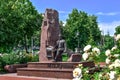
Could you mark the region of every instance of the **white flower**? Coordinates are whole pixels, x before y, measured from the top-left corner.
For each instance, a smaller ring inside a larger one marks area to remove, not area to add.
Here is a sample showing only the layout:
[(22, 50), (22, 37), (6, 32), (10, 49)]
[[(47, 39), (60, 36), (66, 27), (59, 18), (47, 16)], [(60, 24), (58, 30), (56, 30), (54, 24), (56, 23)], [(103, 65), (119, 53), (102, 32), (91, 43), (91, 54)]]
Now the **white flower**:
[(114, 61), (115, 62), (110, 65), (109, 66), (110, 70), (111, 69), (119, 67), (120, 69), (120, 60), (118, 59), (117, 59)]
[(80, 67), (81, 67), (84, 65), (82, 64), (77, 65)]
[(84, 51), (86, 52), (90, 50), (91, 46), (92, 45), (88, 45), (84, 47)]
[(100, 54), (100, 50), (96, 47), (92, 49), (93, 52), (98, 53), (98, 56)]
[(110, 56), (111, 53), (110, 50), (106, 50), (105, 54), (106, 56)]
[(117, 45), (115, 45), (111, 50), (113, 51), (117, 49)]
[(87, 60), (89, 56), (89, 54), (88, 53), (84, 53), (82, 56), (83, 60)]
[(87, 70), (86, 73), (89, 73), (89, 70)]
[(118, 58), (117, 60), (116, 58), (115, 63), (120, 63), (120, 60)]
[(115, 65), (114, 64), (115, 68), (120, 67), (120, 60), (118, 59), (116, 59), (114, 63)]
[(114, 68), (114, 64), (112, 64), (108, 66), (110, 70)]
[(116, 41), (118, 41), (120, 39), (120, 35), (119, 33), (116, 37)]
[(118, 62), (116, 65), (115, 63), (115, 68), (120, 68), (120, 64)]
[(105, 60), (106, 64), (110, 64), (110, 61), (112, 61), (108, 58), (106, 58), (106, 62)]
[(79, 68), (75, 68), (73, 71), (73, 77), (76, 78), (81, 78), (82, 76), (82, 70)]
[(113, 56), (117, 58), (118, 57), (120, 56), (119, 54), (114, 54)]
[(2, 56), (2, 54), (0, 54), (1, 58)]
[(111, 80), (113, 80), (115, 77), (116, 72), (114, 71), (110, 71), (109, 75)]
[(99, 74), (99, 77), (102, 77), (102, 74)]

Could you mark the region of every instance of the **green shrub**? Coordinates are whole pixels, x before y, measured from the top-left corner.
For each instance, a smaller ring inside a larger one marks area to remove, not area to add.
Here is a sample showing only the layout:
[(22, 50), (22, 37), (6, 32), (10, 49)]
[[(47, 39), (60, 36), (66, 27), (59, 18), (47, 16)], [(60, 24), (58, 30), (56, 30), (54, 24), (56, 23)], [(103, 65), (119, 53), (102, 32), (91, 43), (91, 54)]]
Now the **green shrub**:
[(100, 52), (102, 53), (100, 54), (98, 60), (97, 58), (96, 62), (105, 62), (106, 57), (104, 52)]
[(6, 64), (3, 59), (1, 55), (0, 58), (0, 72), (4, 70), (4, 67)]
[(62, 61), (64, 62), (68, 60), (68, 58), (67, 54), (63, 54), (62, 57)]
[(21, 52), (19, 53), (15, 53), (13, 52), (8, 54), (6, 53), (2, 54), (2, 56), (0, 56), (0, 71), (3, 70), (4, 70), (4, 66), (6, 65), (17, 64), (23, 64), (29, 62), (35, 62), (39, 61), (39, 57), (38, 54), (34, 54), (34, 55), (30, 53)]

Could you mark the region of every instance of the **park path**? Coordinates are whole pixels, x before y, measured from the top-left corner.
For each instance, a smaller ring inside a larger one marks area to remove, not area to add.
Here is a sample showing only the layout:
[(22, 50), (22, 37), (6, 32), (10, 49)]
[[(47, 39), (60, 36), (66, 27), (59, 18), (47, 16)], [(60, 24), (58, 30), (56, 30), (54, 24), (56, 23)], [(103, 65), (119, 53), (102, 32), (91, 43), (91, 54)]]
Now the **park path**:
[(72, 80), (70, 79), (61, 79), (53, 78), (49, 78), (37, 77), (33, 77), (21, 76), (17, 76), (17, 74), (15, 73), (11, 73), (9, 74), (4, 74), (0, 75), (0, 80)]
[(0, 80), (48, 80), (46, 79), (40, 79), (28, 78), (22, 78), (14, 77), (4, 76), (0, 76)]

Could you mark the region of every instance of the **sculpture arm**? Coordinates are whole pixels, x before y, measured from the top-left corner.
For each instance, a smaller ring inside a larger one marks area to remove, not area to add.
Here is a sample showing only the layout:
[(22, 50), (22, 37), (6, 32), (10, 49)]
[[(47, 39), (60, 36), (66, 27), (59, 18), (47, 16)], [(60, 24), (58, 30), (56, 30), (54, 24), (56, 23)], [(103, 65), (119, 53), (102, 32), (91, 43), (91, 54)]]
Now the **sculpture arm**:
[(67, 52), (67, 46), (65, 42), (64, 44), (64, 49), (65, 47), (64, 52)]

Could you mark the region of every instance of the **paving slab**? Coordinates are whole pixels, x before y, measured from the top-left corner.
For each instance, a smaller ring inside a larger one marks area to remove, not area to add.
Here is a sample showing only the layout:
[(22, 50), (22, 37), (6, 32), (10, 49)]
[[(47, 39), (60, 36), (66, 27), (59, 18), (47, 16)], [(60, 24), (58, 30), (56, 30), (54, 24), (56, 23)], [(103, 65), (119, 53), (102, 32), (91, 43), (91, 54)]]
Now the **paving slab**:
[(51, 78), (39, 77), (25, 76), (19, 76), (15, 73), (10, 73), (8, 74), (0, 74), (0, 80), (73, 80), (71, 79), (63, 79)]

